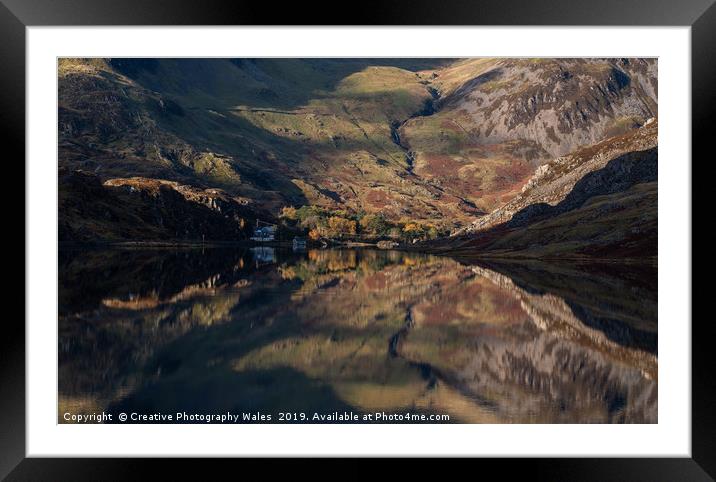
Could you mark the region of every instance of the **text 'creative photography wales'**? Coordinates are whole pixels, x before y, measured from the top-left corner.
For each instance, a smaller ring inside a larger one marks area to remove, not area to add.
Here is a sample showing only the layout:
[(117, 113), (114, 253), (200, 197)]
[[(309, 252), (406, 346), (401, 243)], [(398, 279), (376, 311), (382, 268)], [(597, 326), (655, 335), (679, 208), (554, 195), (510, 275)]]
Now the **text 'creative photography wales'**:
[(59, 58), (58, 63), (58, 197), (59, 204), (58, 423), (658, 423), (657, 230), (658, 99), (657, 59), (651, 58)]

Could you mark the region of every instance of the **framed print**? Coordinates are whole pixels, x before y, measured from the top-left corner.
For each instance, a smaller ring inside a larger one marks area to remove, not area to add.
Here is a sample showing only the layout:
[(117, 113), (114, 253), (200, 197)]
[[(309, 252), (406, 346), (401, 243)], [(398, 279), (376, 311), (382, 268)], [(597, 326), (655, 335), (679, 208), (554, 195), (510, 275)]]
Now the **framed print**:
[(653, 4), (640, 0), (595, 5), (587, 2), (385, 2), (345, 18), (328, 5), (276, 7), (223, 1), (166, 3), (2, 0), (3, 126), (9, 138), (8, 180), (24, 178), (25, 323), (10, 317), (3, 345), (2, 475), (10, 480), (128, 478), (140, 462), (185, 470), (178, 457), (470, 457), (509, 473), (527, 469), (549, 480), (713, 480), (713, 428), (708, 323), (692, 316), (692, 205), (692, 158), (705, 158), (716, 71), (713, 61), (716, 9), (709, 0)]

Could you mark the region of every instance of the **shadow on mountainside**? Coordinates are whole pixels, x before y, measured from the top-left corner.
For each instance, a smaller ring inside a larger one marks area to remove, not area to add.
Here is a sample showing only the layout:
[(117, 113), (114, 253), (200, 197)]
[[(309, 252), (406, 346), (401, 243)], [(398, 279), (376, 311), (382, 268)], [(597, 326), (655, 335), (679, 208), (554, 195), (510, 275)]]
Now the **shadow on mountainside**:
[(553, 206), (546, 203), (534, 204), (526, 207), (514, 215), (511, 220), (505, 223), (507, 228), (523, 227), (554, 216), (579, 208), (589, 199), (596, 196), (612, 194), (625, 191), (636, 184), (657, 181), (658, 158), (657, 147), (645, 151), (628, 153), (609, 161), (605, 167), (587, 174), (575, 184), (570, 193), (559, 203)]
[(182, 97), (191, 96), (211, 97), (226, 105), (244, 104), (257, 108), (292, 109), (299, 107), (316, 97), (317, 92), (334, 90), (342, 80), (369, 67), (394, 67), (414, 72), (439, 68), (455, 59), (347, 58), (320, 59), (316, 58), (295, 59), (229, 58), (217, 63), (217, 59), (109, 59), (114, 69), (153, 90)]
[[(539, 249), (562, 243), (570, 253), (585, 256), (608, 258), (645, 258), (657, 256), (657, 225), (656, 184), (658, 176), (658, 147), (647, 150), (627, 153), (610, 161), (601, 169), (588, 173), (576, 183), (568, 195), (558, 204), (539, 203), (526, 206), (515, 214), (510, 220), (483, 231), (464, 235), (437, 247), (438, 251), (450, 252), (456, 251), (463, 255), (478, 255), (498, 252), (507, 255), (511, 252), (518, 252), (529, 258), (532, 251), (536, 257), (545, 257), (542, 252), (537, 256)], [(632, 224), (634, 219), (639, 219), (639, 225)], [(560, 255), (556, 252), (549, 255)]]

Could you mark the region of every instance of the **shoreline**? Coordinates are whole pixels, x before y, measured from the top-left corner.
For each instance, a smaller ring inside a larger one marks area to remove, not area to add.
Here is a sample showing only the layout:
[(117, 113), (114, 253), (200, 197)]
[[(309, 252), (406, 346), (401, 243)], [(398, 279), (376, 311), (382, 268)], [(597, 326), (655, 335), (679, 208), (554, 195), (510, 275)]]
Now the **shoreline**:
[[(461, 262), (470, 264), (482, 260), (488, 261), (517, 262), (589, 262), (632, 265), (658, 265), (658, 257), (638, 258), (622, 258), (616, 257), (610, 258), (573, 255), (547, 256), (533, 256), (523, 253), (510, 254), (506, 253), (471, 253), (417, 249), (411, 246), (396, 246), (389, 249), (378, 248), (377, 243), (358, 242), (348, 241), (325, 245), (308, 246), (307, 249), (358, 249), (365, 248), (386, 251), (400, 251), (449, 257)], [(208, 242), (180, 241), (134, 241), (78, 243), (59, 242), (58, 250), (109, 249), (159, 249), (242, 248), (265, 247), (292, 249), (292, 241), (257, 242), (248, 240), (239, 241), (212, 241)]]
[[(79, 242), (58, 242), (58, 250), (89, 249), (104, 249), (127, 248), (147, 249), (182, 248), (247, 248), (258, 247), (293, 248), (293, 240), (258, 242), (249, 240), (227, 241), (214, 240), (214, 241), (113, 241)], [(355, 248), (372, 248), (379, 249), (376, 243), (349, 241), (341, 242), (335, 241), (331, 243), (307, 245), (307, 249)]]

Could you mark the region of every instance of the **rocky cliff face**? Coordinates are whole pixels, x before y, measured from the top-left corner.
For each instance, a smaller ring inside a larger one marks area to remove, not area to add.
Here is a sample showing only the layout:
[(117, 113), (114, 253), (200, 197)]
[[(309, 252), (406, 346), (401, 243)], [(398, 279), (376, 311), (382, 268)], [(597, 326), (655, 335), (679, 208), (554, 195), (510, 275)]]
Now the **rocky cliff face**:
[(580, 147), (643, 125), (647, 119), (656, 115), (657, 101), (656, 60), (650, 59), (506, 59), (485, 66), (480, 74), (449, 93), (440, 103), (440, 111), (454, 113), (459, 110), (463, 116), (471, 118), (475, 128), (471, 134), (488, 142), (501, 142), (518, 139), (533, 141), (551, 156), (564, 155)]
[(93, 173), (102, 180), (133, 177), (173, 181), (201, 189), (220, 188), (230, 195), (246, 198), (275, 215), (282, 206), (312, 204), (329, 208), (381, 213), (391, 220), (422, 219), (448, 229), (463, 226), (513, 198), (540, 165), (577, 148), (642, 126), (656, 111), (656, 60), (640, 59), (431, 59), (61, 59), (59, 63), (59, 166)]
[(515, 195), (538, 166), (554, 158), (644, 125), (647, 119), (655, 116), (657, 105), (656, 60), (642, 59), (475, 59), (458, 62), (435, 73), (429, 84), (440, 94), (435, 114), (410, 119), (401, 129), (401, 139), (415, 154), (415, 173), (454, 190), (458, 189), (480, 208), (490, 211)]

